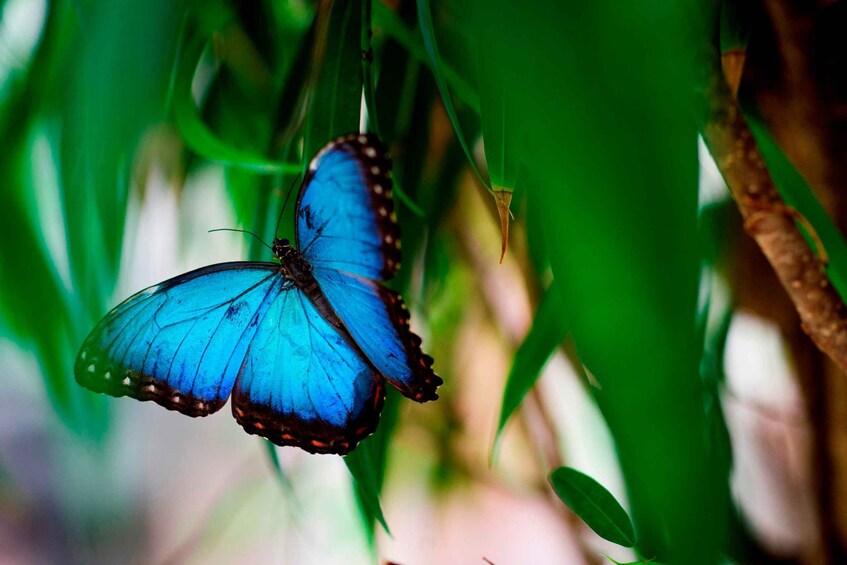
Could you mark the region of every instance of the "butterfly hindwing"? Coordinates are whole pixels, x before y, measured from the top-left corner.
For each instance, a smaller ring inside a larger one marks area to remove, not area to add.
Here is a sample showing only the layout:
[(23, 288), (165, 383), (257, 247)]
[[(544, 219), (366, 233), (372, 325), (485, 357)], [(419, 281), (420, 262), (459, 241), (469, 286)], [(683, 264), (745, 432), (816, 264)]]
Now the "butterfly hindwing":
[(77, 357), (74, 370), (77, 381), (89, 389), (114, 396), (128, 396), (141, 400), (152, 400), (167, 408), (192, 416), (204, 416), (216, 411), (226, 402), (259, 320), (272, 301), (274, 289), (282, 281), (277, 264), (234, 262), (205, 267), (166, 281), (135, 294), (109, 313), (87, 337)]
[(392, 184), (388, 175), (391, 165), (385, 154), (385, 147), (374, 135), (354, 134), (337, 139), (322, 149), (312, 161), (298, 197), (296, 225), (297, 244), (306, 259), (316, 267), (332, 268), (379, 280), (389, 280), (399, 267), (400, 255), (399, 229), (395, 220), (393, 201), (391, 196)]
[(236, 420), (250, 433), (261, 435), (280, 445), (294, 445), (314, 453), (346, 453), (376, 429), (384, 397), (384, 387), (381, 379), (374, 369), (320, 313), (302, 291), (289, 283), (270, 306), (253, 339), (233, 391), (232, 408)]
[(420, 402), (438, 399), (436, 389), (444, 381), (432, 371), (432, 358), (421, 351), (421, 339), (409, 329), (409, 314), (399, 294), (375, 281), (351, 274), (323, 268), (314, 268), (313, 274), (330, 303), (358, 345), (380, 373), (396, 388), (407, 397)]

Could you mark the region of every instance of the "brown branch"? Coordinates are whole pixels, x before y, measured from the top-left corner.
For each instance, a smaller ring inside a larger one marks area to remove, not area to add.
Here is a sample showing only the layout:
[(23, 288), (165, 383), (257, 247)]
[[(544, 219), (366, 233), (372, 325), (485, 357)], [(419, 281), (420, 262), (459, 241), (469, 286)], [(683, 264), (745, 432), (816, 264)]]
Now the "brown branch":
[(801, 326), (821, 351), (831, 358), (843, 371), (847, 372), (847, 308), (826, 274), (824, 262), (812, 252), (795, 222), (795, 214), (783, 201), (766, 166), (759, 149), (737, 103), (726, 84), (716, 62), (705, 94), (708, 113), (703, 132), (704, 139), (735, 200), (744, 219), (744, 227), (760, 247), (795, 306), (801, 319)]

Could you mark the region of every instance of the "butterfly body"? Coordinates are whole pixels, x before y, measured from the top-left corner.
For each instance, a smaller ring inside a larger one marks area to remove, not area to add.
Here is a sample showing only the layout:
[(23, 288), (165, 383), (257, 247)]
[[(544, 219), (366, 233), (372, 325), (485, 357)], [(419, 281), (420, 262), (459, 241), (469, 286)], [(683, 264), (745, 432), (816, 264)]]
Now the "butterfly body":
[(353, 135), (337, 139), (315, 157), (299, 193), (297, 208), (297, 248), (285, 239), (275, 239), (272, 248), (277, 262), (232, 262), (201, 268), (137, 293), (109, 313), (88, 336), (76, 360), (75, 373), (78, 383), (97, 392), (152, 401), (191, 416), (205, 416), (220, 409), (231, 395), (233, 415), (241, 426), (280, 445), (293, 445), (315, 453), (346, 453), (376, 428), (384, 397), (385, 380), (405, 395), (420, 402), (436, 399), (441, 379), (431, 370), (432, 359), (420, 351), (421, 339), (408, 329), (408, 314), (398, 294), (380, 283), (393, 275), (399, 265), (399, 231), (394, 221), (388, 174), (389, 164), (380, 143), (373, 136)]

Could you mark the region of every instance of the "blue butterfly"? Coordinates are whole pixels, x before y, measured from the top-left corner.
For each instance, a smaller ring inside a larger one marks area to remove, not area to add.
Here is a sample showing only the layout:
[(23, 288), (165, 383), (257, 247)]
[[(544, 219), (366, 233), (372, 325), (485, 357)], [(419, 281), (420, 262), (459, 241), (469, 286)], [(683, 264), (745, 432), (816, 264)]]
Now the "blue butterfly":
[(277, 444), (296, 446), (313, 453), (347, 453), (375, 430), (383, 404), (386, 380), (408, 398), (421, 402), (434, 400), (442, 379), (432, 371), (432, 358), (420, 351), (421, 339), (409, 330), (409, 315), (399, 294), (378, 282), (390, 279), (400, 266), (400, 245), (391, 192), (390, 166), (384, 147), (373, 135), (355, 134), (336, 139), (319, 152), (312, 162), (301, 186), (296, 207), (296, 248), (286, 239), (275, 239), (272, 248), (277, 262), (232, 262), (212, 265), (176, 277), (135, 294), (107, 314), (85, 340), (75, 362), (74, 374), (79, 384), (97, 392), (152, 401), (192, 417), (205, 416), (219, 410), (231, 395), (233, 417), (249, 433), (261, 435)]

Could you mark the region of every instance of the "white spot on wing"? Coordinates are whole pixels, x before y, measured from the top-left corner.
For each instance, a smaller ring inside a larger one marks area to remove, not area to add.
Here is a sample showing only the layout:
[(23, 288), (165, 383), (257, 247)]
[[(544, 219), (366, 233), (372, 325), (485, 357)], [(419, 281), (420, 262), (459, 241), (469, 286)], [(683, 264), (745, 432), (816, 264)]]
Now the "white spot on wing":
[(372, 147), (366, 147), (364, 150), (365, 155), (370, 158), (374, 158), (377, 154), (376, 150)]

